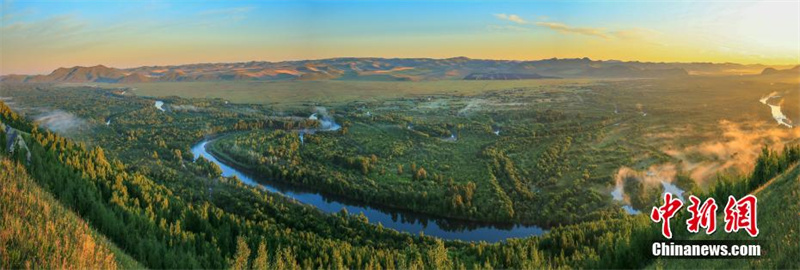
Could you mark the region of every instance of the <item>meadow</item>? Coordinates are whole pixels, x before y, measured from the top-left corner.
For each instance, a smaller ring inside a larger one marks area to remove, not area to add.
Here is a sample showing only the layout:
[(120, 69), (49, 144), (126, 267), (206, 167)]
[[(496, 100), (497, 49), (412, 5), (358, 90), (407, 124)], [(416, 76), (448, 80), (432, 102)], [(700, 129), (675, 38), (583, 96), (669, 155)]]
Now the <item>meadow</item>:
[(341, 80), (299, 81), (228, 81), (206, 82), (165, 82), (126, 84), (119, 85), (134, 89), (134, 93), (141, 96), (157, 97), (170, 96), (179, 96), (185, 98), (222, 98), (234, 103), (267, 104), (280, 109), (296, 107), (311, 104), (321, 104), (332, 105), (356, 100), (363, 101), (373, 101), (382, 99), (435, 94), (468, 95), (487, 91), (507, 89), (518, 87), (557, 85), (567, 83), (589, 83), (589, 79), (550, 79), (548, 80), (480, 81), (449, 80), (396, 82), (390, 81), (349, 81)]

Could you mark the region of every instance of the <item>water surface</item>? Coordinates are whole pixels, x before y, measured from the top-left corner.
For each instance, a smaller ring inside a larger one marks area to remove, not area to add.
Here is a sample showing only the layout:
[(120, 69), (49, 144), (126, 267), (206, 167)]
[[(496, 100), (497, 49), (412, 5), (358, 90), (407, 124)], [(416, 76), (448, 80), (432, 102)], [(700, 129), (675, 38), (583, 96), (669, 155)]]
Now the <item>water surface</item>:
[(365, 205), (342, 198), (324, 195), (304, 189), (283, 184), (253, 175), (227, 165), (217, 159), (206, 150), (206, 146), (213, 141), (205, 140), (193, 146), (191, 150), (195, 160), (201, 156), (219, 166), (222, 170), (222, 176), (227, 177), (235, 176), (244, 183), (253, 186), (257, 186), (269, 191), (281, 194), (305, 204), (313, 206), (326, 213), (335, 213), (345, 209), (351, 214), (363, 213), (372, 224), (380, 224), (384, 227), (414, 234), (425, 233), (423, 234), (451, 240), (498, 242), (510, 238), (519, 238), (540, 235), (547, 231), (537, 226), (529, 225), (499, 224), (491, 224), (432, 217), (427, 215), (402, 211), (381, 207)]

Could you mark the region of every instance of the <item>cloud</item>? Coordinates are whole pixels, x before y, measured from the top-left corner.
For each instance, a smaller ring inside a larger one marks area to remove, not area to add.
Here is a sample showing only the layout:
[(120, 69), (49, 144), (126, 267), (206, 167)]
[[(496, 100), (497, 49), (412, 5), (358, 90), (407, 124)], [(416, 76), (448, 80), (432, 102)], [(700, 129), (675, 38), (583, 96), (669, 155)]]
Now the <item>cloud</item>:
[(75, 15), (68, 14), (66, 15), (59, 15), (50, 17), (44, 20), (29, 22), (17, 22), (5, 25), (1, 28), (4, 35), (22, 35), (25, 37), (36, 35), (37, 36), (47, 36), (53, 38), (61, 38), (73, 35), (84, 30), (86, 26), (86, 23), (77, 19)]
[(86, 126), (86, 121), (78, 117), (71, 113), (59, 110), (56, 110), (44, 113), (36, 117), (35, 120), (37, 122), (41, 125), (55, 132), (62, 133), (68, 133)]
[(5, 38), (0, 48), (6, 51), (12, 51), (16, 53), (8, 58), (23, 58), (23, 53), (31, 51), (42, 50), (52, 52), (73, 52), (87, 49), (97, 40), (90, 38), (84, 38), (88, 36), (92, 36), (90, 27), (86, 21), (82, 20), (73, 14), (64, 14), (48, 17), (40, 20), (26, 21), (19, 21), (3, 25), (0, 31)]
[(20, 18), (23, 18), (30, 15), (34, 14), (34, 13), (33, 9), (27, 9), (16, 12), (11, 12), (6, 8), (0, 11), (3, 15), (1, 21), (5, 24), (11, 23), (16, 21)]
[(626, 203), (630, 203), (629, 196), (623, 192), (626, 178), (632, 178), (650, 187), (661, 185), (662, 182), (670, 183), (674, 182), (678, 173), (678, 169), (674, 164), (666, 163), (664, 164), (654, 164), (644, 171), (635, 170), (629, 167), (623, 166), (619, 168), (615, 177), (615, 188), (616, 192), (612, 193), (616, 200), (625, 201)]
[[(60, 14), (36, 20), (26, 20), (3, 25), (0, 31), (4, 39), (0, 47), (3, 51), (15, 52), (3, 59), (7, 63), (14, 63), (3, 66), (3, 72), (31, 73), (31, 69), (35, 72), (48, 72), (55, 68), (51, 66), (46, 70), (38, 70), (58, 59), (69, 58), (73, 55), (84, 53), (94, 50), (104, 42), (112, 42), (123, 37), (124, 32), (118, 31), (120, 24), (112, 24), (97, 26), (75, 14)], [(15, 68), (8, 71), (7, 67)], [(67, 64), (78, 64), (73, 62)]]
[(575, 27), (567, 25), (562, 23), (554, 22), (535, 22), (536, 25), (545, 27), (562, 33), (573, 34), (578, 34), (598, 37), (608, 39), (611, 37), (605, 30), (601, 28), (579, 27)]
[(491, 31), (527, 31), (531, 29), (525, 27), (513, 25), (490, 25), (486, 27), (488, 28), (487, 29)]
[(199, 13), (199, 15), (225, 15), (238, 14), (245, 13), (249, 12), (255, 8), (251, 6), (246, 6), (248, 7), (237, 7), (233, 8), (217, 9), (206, 10)]
[(632, 28), (624, 29), (613, 31), (608, 32), (608, 34), (618, 40), (643, 42), (641, 43), (652, 45), (664, 47), (671, 46), (666, 41), (664, 36), (661, 32), (654, 30), (645, 28), (636, 27)]
[[(543, 15), (538, 17), (540, 21), (530, 22), (518, 15), (512, 14), (499, 13), (493, 15), (498, 19), (512, 22), (519, 25), (534, 25), (547, 28), (565, 34), (575, 34), (601, 38), (606, 39), (633, 40), (645, 40), (657, 34), (657, 32), (649, 29), (641, 28), (635, 28), (623, 29), (611, 31), (604, 28), (590, 27), (578, 27), (559, 22), (546, 21), (550, 18)], [(517, 31), (530, 29), (524, 26), (506, 25), (507, 26), (490, 25), (488, 30), (515, 30)]]
[(499, 14), (494, 14), (495, 17), (499, 19), (504, 20), (510, 21), (519, 24), (528, 24), (528, 22), (519, 16), (514, 14), (506, 14), (503, 13)]
[(228, 24), (232, 22), (239, 22), (244, 20), (248, 18), (246, 15), (256, 8), (248, 5), (244, 7), (240, 7), (217, 9), (213, 9), (202, 11), (196, 14), (201, 19), (197, 21), (197, 26), (208, 27), (212, 27), (224, 25)]
[[(558, 22), (553, 22), (543, 21), (549, 18), (546, 16), (540, 16), (541, 21), (533, 22), (529, 22), (518, 15), (512, 14), (499, 13), (493, 15), (498, 19), (512, 22), (521, 25), (534, 25), (544, 27), (565, 34), (575, 34), (598, 37), (605, 39), (617, 38), (622, 39), (639, 39), (644, 31), (641, 29), (627, 29), (610, 32), (602, 28), (586, 27), (576, 27)], [(507, 27), (492, 25), (489, 30), (521, 30), (526, 28), (519, 26), (510, 25)]]
[(750, 173), (764, 145), (768, 145), (773, 149), (781, 149), (785, 144), (795, 142), (800, 139), (800, 129), (789, 129), (781, 127), (777, 127), (773, 124), (767, 124), (762, 121), (755, 121), (747, 123), (739, 123), (721, 119), (719, 123), (721, 129), (720, 140), (707, 141), (699, 144), (678, 149), (662, 149), (663, 152), (681, 161), (683, 171), (688, 172), (695, 181), (703, 182), (711, 178), (717, 173), (722, 173), (731, 171), (739, 173)]
[(641, 28), (632, 28), (630, 29), (624, 29), (610, 32), (611, 35), (620, 39), (629, 40), (635, 40), (644, 39), (649, 36), (656, 34), (656, 32), (652, 30)]
[(169, 107), (171, 110), (176, 112), (181, 111), (197, 112), (204, 111), (208, 111), (208, 109), (203, 108), (199, 108), (193, 105), (174, 105), (173, 104), (169, 105)]

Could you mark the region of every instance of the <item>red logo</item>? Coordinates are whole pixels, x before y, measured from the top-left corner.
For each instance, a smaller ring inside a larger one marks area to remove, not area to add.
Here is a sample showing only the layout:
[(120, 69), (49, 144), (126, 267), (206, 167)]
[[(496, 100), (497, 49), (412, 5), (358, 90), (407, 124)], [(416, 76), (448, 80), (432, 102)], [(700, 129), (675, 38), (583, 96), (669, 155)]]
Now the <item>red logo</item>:
[(650, 218), (657, 223), (663, 220), (662, 229), (662, 234), (668, 239), (672, 237), (669, 221), (682, 206), (683, 202), (678, 199), (673, 199), (671, 193), (664, 193), (664, 205), (657, 208), (653, 207)]
[[(727, 233), (736, 232), (743, 228), (751, 237), (756, 237), (759, 232), (757, 225), (757, 198), (752, 195), (748, 195), (738, 200), (729, 195), (728, 201), (724, 209), (725, 215), (725, 230)], [(692, 195), (689, 199), (691, 203), (687, 208), (692, 215), (686, 222), (688, 231), (692, 233), (698, 233), (701, 227), (706, 229), (706, 234), (712, 234), (716, 229), (716, 212), (718, 208), (714, 198), (709, 198), (703, 202), (697, 197)], [(664, 193), (664, 204), (659, 207), (653, 207), (650, 217), (655, 223), (662, 222), (662, 233), (666, 238), (671, 239), (672, 235), (670, 227), (670, 220), (683, 205), (683, 202), (676, 198), (670, 193)]]
[(759, 232), (756, 221), (757, 217), (757, 198), (752, 195), (747, 195), (737, 201), (733, 196), (729, 196), (727, 204), (725, 208), (725, 231), (729, 233), (732, 232), (737, 232), (741, 227), (752, 237), (756, 237)]
[(700, 199), (693, 195), (688, 198), (692, 204), (687, 208), (693, 216), (686, 221), (688, 232), (697, 233), (700, 227), (706, 227), (706, 234), (712, 234), (716, 229), (716, 212), (718, 208), (714, 198), (709, 198), (700, 206)]

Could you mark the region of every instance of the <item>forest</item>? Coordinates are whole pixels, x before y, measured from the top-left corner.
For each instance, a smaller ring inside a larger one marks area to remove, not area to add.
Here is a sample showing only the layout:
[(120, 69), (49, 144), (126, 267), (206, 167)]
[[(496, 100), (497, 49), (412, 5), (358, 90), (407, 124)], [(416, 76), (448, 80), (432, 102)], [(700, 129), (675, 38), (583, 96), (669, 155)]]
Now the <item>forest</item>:
[[(584, 105), (568, 103), (558, 111), (553, 104), (535, 108), (474, 114), (462, 110), (474, 100), (538, 99), (546, 98), (572, 100), (584, 87), (567, 87), (554, 92), (508, 90), (481, 94), (477, 97), (443, 96), (391, 99), (373, 104), (355, 102), (327, 108), (328, 115), (342, 128), (323, 132), (323, 123), (308, 118), (321, 107), (315, 105), (286, 112), (265, 105), (231, 104), (222, 99), (186, 99), (178, 97), (161, 97), (165, 110), (153, 106), (155, 99), (130, 95), (127, 90), (26, 84), (4, 89), (3, 96), (13, 96), (16, 108), (0, 102), (1, 142), (5, 168), (16, 168), (3, 180), (34, 182), (23, 188), (52, 195), (48, 203), (70, 212), (89, 228), (76, 233), (100, 235), (101, 254), (114, 253), (113, 259), (98, 262), (128, 265), (127, 257), (147, 268), (207, 268), (266, 269), (333, 268), (395, 269), (452, 268), (486, 269), (501, 268), (596, 268), (643, 267), (662, 262), (640, 255), (661, 232), (645, 215), (627, 215), (608, 193), (619, 165), (638, 163), (639, 169), (673, 160), (664, 154), (637, 158), (630, 153), (656, 151), (645, 143), (646, 137), (625, 139), (616, 137), (620, 128), (645, 132), (649, 118), (637, 117), (636, 106), (622, 107), (630, 112), (616, 116), (612, 110), (602, 115), (576, 109)], [(221, 175), (221, 167), (203, 158), (194, 159), (190, 147), (208, 137), (216, 140), (208, 148), (221, 159), (287, 184), (310, 186), (335, 194), (348, 194), (352, 199), (463, 219), (509, 222), (527, 222), (547, 226), (547, 233), (493, 243), (444, 240), (429, 236), (395, 231), (373, 223), (359, 213), (326, 214), (315, 208)], [(678, 181), (691, 194), (721, 198), (731, 194), (747, 194), (796, 169), (800, 148), (788, 144), (782, 148), (763, 147), (751, 170), (743, 174), (722, 174), (705, 190)], [(37, 116), (36, 108), (47, 106), (68, 112), (79, 123), (64, 130)], [(9, 260), (9, 268), (20, 268), (48, 256), (32, 249)], [(18, 231), (9, 231), (12, 240), (1, 239), (5, 251), (26, 237)], [(792, 267), (792, 262), (785, 258), (768, 262), (777, 267)], [(584, 95), (584, 102), (604, 102), (605, 95)], [(644, 208), (658, 202), (642, 199), (635, 205)], [(620, 121), (629, 121), (624, 127), (614, 125)], [(446, 116), (461, 113), (469, 117)]]

